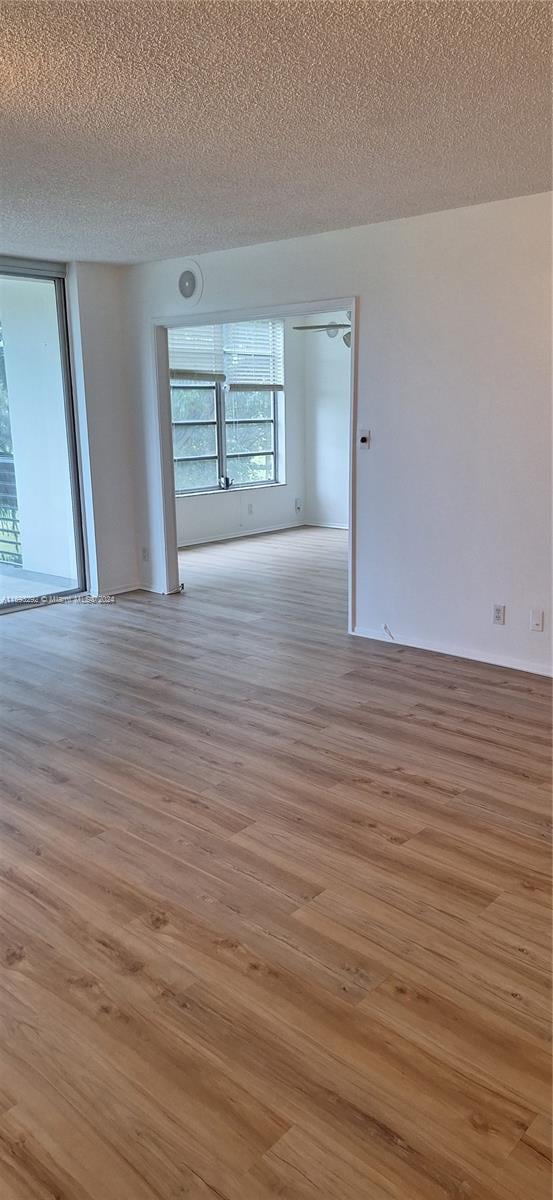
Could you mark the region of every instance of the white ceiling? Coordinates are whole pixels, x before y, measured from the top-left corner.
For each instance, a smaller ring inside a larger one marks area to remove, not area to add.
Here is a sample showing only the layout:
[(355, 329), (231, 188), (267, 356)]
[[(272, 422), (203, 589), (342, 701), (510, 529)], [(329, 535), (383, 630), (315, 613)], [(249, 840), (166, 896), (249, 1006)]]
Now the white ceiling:
[(3, 0), (2, 28), (7, 76), (3, 91), (2, 144), (2, 251), (30, 256), (125, 261), (147, 260), (283, 238), (546, 190), (550, 185), (550, 6), (546, 3), (452, 0), (390, 4), (384, 0), (154, 0), (61, 0)]

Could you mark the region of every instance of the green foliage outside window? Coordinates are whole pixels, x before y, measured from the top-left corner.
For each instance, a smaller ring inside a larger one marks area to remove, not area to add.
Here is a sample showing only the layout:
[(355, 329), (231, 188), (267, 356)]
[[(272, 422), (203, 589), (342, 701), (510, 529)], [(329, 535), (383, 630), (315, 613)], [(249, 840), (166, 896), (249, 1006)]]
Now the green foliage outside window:
[(208, 421), (215, 420), (216, 415), (215, 408), (215, 388), (171, 387), (172, 417), (173, 421), (185, 420), (190, 421)]
[(235, 486), (256, 483), (266, 483), (274, 480), (274, 459), (272, 455), (253, 455), (234, 458), (230, 455), (227, 459), (227, 471)]

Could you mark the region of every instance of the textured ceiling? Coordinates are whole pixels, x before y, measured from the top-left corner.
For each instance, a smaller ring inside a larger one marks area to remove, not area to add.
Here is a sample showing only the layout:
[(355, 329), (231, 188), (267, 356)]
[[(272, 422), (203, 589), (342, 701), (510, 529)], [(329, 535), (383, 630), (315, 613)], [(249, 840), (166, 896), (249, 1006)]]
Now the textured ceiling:
[(2, 248), (4, 252), (47, 257), (134, 261), (260, 242), (545, 190), (550, 186), (550, 5), (542, 2), (435, 2), (389, 3), (384, 0), (166, 0), (126, 2), (2, 0), (2, 34), (5, 71), (2, 126)]

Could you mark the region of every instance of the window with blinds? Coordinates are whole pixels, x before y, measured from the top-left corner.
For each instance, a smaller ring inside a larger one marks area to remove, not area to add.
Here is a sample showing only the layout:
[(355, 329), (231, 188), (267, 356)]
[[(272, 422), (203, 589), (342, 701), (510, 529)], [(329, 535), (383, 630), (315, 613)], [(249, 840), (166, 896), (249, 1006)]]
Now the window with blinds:
[(192, 379), (202, 377), (209, 381), (224, 376), (223, 347), (223, 326), (207, 325), (203, 326), (174, 329), (168, 331), (169, 362), (171, 374), (183, 372), (183, 376)]
[(173, 329), (168, 332), (175, 480), (176, 494), (272, 484), (278, 482), (278, 432), (283, 418), (284, 341), (282, 320), (264, 320)]
[(223, 368), (228, 386), (231, 390), (247, 387), (257, 390), (264, 388), (284, 388), (283, 322), (274, 320), (261, 320), (253, 322), (226, 325), (222, 326), (223, 340)]

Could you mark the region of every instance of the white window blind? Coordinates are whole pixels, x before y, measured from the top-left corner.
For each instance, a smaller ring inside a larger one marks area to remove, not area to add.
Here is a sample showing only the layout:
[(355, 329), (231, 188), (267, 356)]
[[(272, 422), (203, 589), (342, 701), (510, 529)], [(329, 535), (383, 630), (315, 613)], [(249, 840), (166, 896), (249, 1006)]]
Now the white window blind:
[(189, 379), (202, 378), (213, 380), (224, 376), (223, 355), (223, 327), (214, 325), (201, 326), (172, 329), (168, 330), (169, 365), (171, 371)]
[(231, 388), (240, 389), (241, 385), (258, 389), (263, 386), (277, 388), (282, 388), (284, 384), (283, 339), (283, 321), (267, 319), (256, 321), (223, 325), (224, 369), (227, 383)]
[(168, 330), (170, 370), (174, 374), (193, 379), (199, 377), (224, 379), (231, 390), (281, 390), (284, 385), (284, 353), (283, 322), (275, 319), (262, 320)]

